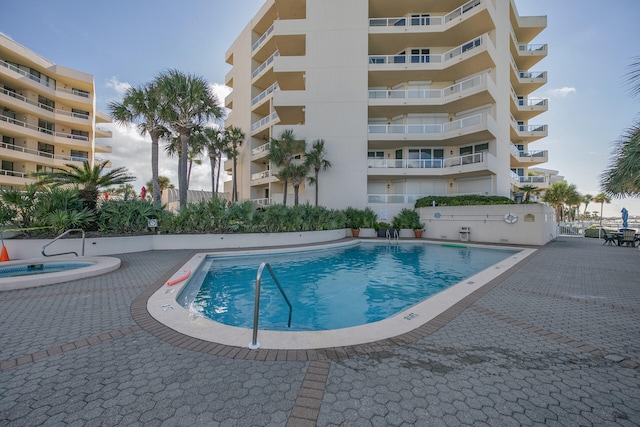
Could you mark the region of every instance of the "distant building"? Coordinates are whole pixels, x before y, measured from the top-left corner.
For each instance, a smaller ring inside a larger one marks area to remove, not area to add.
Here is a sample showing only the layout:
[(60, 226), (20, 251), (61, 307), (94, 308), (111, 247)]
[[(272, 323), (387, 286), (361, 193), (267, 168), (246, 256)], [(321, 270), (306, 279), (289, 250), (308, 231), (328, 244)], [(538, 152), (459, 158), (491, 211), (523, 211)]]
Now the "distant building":
[[(325, 139), (327, 156), (334, 166), (320, 175), (320, 204), (333, 208), (368, 207), (391, 215), (426, 195), (486, 194), (509, 197), (523, 185), (549, 186), (546, 180), (529, 176), (529, 168), (548, 161), (548, 152), (532, 149), (531, 144), (547, 135), (547, 125), (533, 123), (536, 116), (548, 110), (548, 101), (531, 95), (547, 82), (547, 72), (532, 69), (547, 53), (547, 44), (530, 44), (548, 23), (545, 16), (519, 16), (513, 0), (446, 0), (400, 1), (378, 0), (268, 0), (227, 51), (226, 62), (232, 66), (225, 83), (233, 89), (224, 103), (232, 111), (225, 125), (241, 127), (248, 135), (238, 158), (237, 176), (240, 199), (250, 199), (262, 204), (283, 202), (283, 182), (276, 177), (276, 167), (267, 160), (270, 138), (277, 138), (284, 129), (292, 129), (297, 137), (306, 140), (308, 147), (315, 139)], [(300, 200), (313, 203), (315, 189), (302, 186)], [(232, 161), (225, 162), (225, 169), (231, 174)], [(231, 192), (231, 182), (225, 183), (225, 191)]]
[(95, 155), (111, 152), (111, 147), (97, 143), (96, 138), (111, 138), (111, 132), (97, 127), (96, 123), (111, 123), (110, 116), (96, 109), (96, 100), (94, 80), (92, 75), (55, 64), (10, 39), (0, 35), (0, 133), (2, 137), (0, 148), (0, 188), (22, 188), (25, 184), (33, 182), (28, 173), (50, 170), (54, 167), (62, 167), (68, 163), (80, 165), (85, 161), (102, 161)]

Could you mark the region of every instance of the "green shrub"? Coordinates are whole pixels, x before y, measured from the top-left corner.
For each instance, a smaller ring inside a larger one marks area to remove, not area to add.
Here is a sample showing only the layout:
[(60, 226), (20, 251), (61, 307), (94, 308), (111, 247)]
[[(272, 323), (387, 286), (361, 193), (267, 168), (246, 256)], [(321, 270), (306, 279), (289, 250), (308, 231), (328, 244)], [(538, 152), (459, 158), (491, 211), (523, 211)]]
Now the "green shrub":
[(405, 208), (400, 211), (393, 219), (392, 223), (394, 228), (399, 229), (409, 229), (418, 230), (424, 228), (424, 224), (421, 224), (419, 214), (414, 210)]
[(515, 204), (515, 202), (507, 197), (499, 196), (467, 195), (461, 195), (459, 196), (429, 196), (418, 199), (415, 205), (416, 208), (427, 207), (432, 207), (435, 200), (435, 206), (460, 206), (483, 205), (494, 205)]

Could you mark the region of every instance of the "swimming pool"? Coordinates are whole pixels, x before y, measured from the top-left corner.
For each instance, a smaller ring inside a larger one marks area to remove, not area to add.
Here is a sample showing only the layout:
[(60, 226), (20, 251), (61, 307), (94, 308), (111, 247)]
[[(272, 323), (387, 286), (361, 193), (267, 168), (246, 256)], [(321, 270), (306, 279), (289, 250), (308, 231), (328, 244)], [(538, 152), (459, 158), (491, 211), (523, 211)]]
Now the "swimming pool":
[[(261, 349), (275, 349), (300, 350), (347, 346), (374, 342), (393, 337), (412, 331), (435, 318), (468, 296), (484, 287), (511, 269), (516, 267), (537, 251), (532, 248), (510, 248), (518, 251), (505, 259), (414, 305), (393, 316), (377, 322), (363, 325), (326, 331), (280, 331), (260, 330), (259, 335)], [(174, 331), (203, 341), (241, 348), (253, 343), (252, 328), (229, 326), (198, 315), (177, 303), (177, 297), (189, 282), (182, 279), (186, 272), (196, 271), (209, 256), (230, 256), (228, 252), (206, 252), (196, 253), (182, 265), (175, 269), (147, 300), (146, 311), (156, 320)], [(278, 253), (289, 253), (294, 249), (283, 247), (266, 249), (249, 249), (236, 252), (235, 255), (260, 255), (256, 260)], [(309, 250), (328, 249), (336, 250), (359, 243), (351, 241), (339, 241), (305, 248)], [(469, 247), (492, 247), (487, 245), (468, 244)], [(176, 282), (172, 287), (167, 285)], [(299, 247), (295, 251), (304, 250)], [(195, 280), (195, 274), (190, 279)]]
[(0, 266), (0, 278), (15, 277), (34, 275), (65, 271), (81, 268), (93, 265), (91, 262), (61, 262), (39, 263), (35, 262), (32, 264), (19, 265), (4, 267)]
[(0, 291), (13, 290), (60, 283), (94, 276), (113, 271), (119, 268), (121, 264), (121, 259), (113, 257), (83, 257), (79, 258), (69, 257), (56, 257), (52, 258), (36, 258), (3, 262), (0, 265)]
[(269, 263), (293, 306), (291, 328), (287, 327), (288, 306), (267, 271), (262, 276), (259, 330), (288, 331), (318, 331), (340, 329), (377, 322), (390, 317), (507, 258), (519, 251), (512, 250), (420, 243), (407, 243), (395, 244), (364, 242), (354, 246), (293, 253), (237, 257), (207, 256), (177, 298), (177, 302), (193, 313), (230, 326), (252, 328), (253, 323), (256, 271), (262, 260)]

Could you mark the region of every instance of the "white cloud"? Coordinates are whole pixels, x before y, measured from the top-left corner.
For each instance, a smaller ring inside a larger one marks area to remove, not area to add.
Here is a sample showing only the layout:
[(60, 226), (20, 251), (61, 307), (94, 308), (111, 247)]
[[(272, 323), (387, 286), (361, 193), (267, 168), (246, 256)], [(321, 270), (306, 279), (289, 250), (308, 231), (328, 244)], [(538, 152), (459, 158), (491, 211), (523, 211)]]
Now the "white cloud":
[(117, 78), (116, 76), (112, 76), (107, 82), (106, 86), (113, 89), (122, 97), (125, 93), (131, 86), (128, 82), (120, 82)]
[(569, 95), (577, 92), (576, 88), (574, 87), (566, 87), (566, 86), (561, 88), (548, 90), (548, 93), (550, 97), (555, 98), (565, 98), (569, 96)]

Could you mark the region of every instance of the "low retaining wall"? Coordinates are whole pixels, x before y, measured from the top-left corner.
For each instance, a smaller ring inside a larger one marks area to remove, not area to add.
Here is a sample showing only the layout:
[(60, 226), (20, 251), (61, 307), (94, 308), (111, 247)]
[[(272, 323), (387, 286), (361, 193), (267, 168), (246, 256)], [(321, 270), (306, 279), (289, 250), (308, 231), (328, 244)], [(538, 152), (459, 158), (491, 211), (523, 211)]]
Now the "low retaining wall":
[[(420, 215), (421, 222), (425, 223), (425, 231), (422, 238), (465, 241), (474, 242), (531, 245), (541, 246), (557, 237), (557, 231), (554, 208), (541, 204), (519, 204), (515, 205), (464, 206), (458, 207), (430, 207), (417, 209)], [(468, 227), (469, 233), (465, 234), (460, 232), (462, 227)]]
[[(85, 238), (85, 256), (100, 256), (154, 250), (174, 250), (185, 249), (212, 250), (242, 248), (262, 248), (272, 246), (283, 246), (329, 242), (347, 237), (347, 229), (321, 231), (277, 233), (225, 234), (171, 235), (156, 235), (117, 237)], [(10, 259), (25, 259), (42, 257), (41, 251), (43, 246), (53, 239), (5, 239), (4, 243)], [(53, 254), (73, 251), (81, 254), (82, 238), (60, 239), (47, 248), (47, 254)]]

